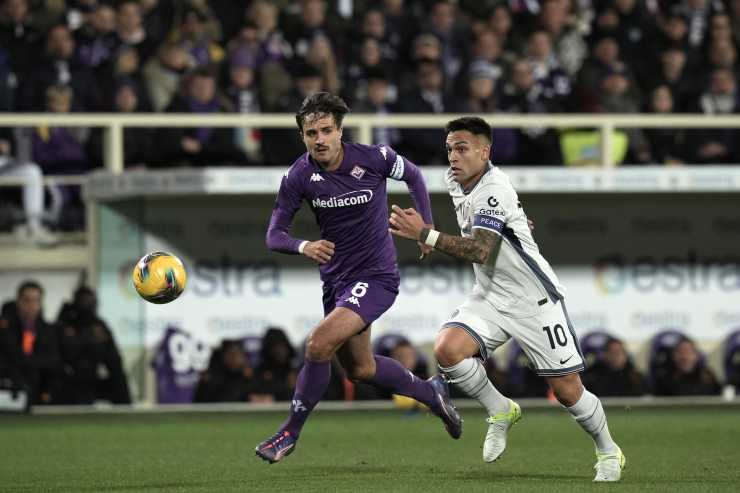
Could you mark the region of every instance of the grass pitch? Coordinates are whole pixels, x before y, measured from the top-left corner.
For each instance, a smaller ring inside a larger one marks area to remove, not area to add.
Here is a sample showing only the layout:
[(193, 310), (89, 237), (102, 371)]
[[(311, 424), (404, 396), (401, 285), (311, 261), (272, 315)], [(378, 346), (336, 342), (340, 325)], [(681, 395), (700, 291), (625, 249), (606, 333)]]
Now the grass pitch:
[(511, 430), (508, 450), (496, 464), (483, 464), (481, 457), (482, 440), (486, 429), (482, 412), (465, 410), (465, 432), (459, 441), (448, 438), (439, 419), (425, 415), (408, 416), (402, 412), (316, 412), (310, 419), (295, 452), (281, 463), (270, 466), (254, 456), (254, 445), (274, 432), (285, 414), (183, 414), (56, 416), (0, 416), (0, 492), (130, 492), (231, 492), (260, 491), (283, 492), (473, 492), (626, 491), (643, 493), (653, 491), (740, 491), (740, 410), (736, 407), (707, 407), (703, 408), (607, 409), (610, 429), (628, 458), (621, 484), (592, 485), (594, 455), (591, 441), (565, 412), (557, 408), (542, 410), (523, 409), (523, 420)]

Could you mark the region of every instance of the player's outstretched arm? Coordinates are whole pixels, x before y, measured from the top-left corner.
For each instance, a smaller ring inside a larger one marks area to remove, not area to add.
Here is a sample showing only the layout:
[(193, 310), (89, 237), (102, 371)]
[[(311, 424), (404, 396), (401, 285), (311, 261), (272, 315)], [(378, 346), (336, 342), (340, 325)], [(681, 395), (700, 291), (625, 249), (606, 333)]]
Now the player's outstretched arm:
[(500, 247), (500, 236), (493, 231), (480, 228), (474, 229), (473, 236), (468, 238), (451, 235), (433, 230), (427, 227), (418, 212), (413, 209), (403, 209), (393, 204), (390, 220), (391, 227), (390, 232), (396, 236), (421, 242), (461, 260), (482, 264), (494, 261)]

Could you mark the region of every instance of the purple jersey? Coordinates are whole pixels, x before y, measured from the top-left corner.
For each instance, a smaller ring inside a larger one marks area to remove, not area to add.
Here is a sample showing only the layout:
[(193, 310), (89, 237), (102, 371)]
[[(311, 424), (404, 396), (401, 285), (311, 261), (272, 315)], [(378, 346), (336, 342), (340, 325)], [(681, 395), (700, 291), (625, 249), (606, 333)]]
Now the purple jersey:
[(287, 231), (294, 216), (304, 200), (308, 202), (316, 217), (321, 233), (321, 238), (335, 243), (335, 254), (329, 262), (320, 266), (321, 278), (325, 283), (351, 279), (364, 274), (387, 274), (398, 275), (395, 246), (389, 231), (386, 178), (406, 181), (419, 211), (426, 223), (432, 223), (431, 210), (427, 191), (418, 168), (387, 146), (342, 143), (344, 151), (343, 161), (336, 171), (325, 171), (306, 152), (287, 171), (282, 181), (268, 231), (267, 242), (269, 248), (286, 253), (297, 253), (302, 240), (291, 238)]

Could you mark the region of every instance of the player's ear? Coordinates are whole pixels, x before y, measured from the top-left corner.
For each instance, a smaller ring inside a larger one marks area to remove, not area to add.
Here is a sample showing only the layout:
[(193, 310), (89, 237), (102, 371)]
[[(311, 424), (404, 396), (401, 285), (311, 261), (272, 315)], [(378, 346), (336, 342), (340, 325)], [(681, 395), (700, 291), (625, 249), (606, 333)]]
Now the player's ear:
[(340, 140), (341, 140), (343, 133), (343, 127), (341, 126), (339, 127), (338, 128), (338, 132)]

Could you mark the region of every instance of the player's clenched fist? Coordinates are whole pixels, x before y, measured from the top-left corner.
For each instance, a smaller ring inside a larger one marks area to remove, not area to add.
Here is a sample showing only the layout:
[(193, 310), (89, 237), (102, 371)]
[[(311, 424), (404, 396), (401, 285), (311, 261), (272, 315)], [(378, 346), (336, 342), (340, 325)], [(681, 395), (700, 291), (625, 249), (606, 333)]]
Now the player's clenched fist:
[(304, 246), (303, 255), (304, 255), (321, 264), (329, 262), (334, 254), (334, 250), (335, 246), (333, 242), (326, 240), (316, 240), (318, 241), (309, 242)]
[(425, 225), (423, 219), (419, 213), (412, 208), (402, 209), (396, 205), (393, 205), (389, 221), (392, 227), (390, 230), (392, 234), (405, 238), (413, 240), (418, 240)]

